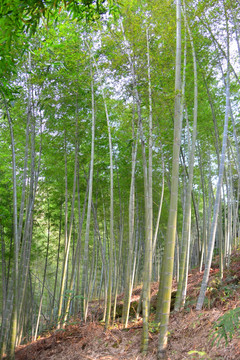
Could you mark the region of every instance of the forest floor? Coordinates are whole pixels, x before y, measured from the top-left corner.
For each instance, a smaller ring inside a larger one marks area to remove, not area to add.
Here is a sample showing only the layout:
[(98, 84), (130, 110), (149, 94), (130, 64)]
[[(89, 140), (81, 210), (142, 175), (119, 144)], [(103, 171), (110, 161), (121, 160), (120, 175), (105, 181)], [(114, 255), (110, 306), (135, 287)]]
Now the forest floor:
[[(204, 308), (201, 312), (195, 310), (196, 301), (200, 289), (203, 273), (194, 268), (189, 275), (187, 297), (185, 309), (178, 313), (171, 312), (169, 331), (168, 354), (168, 360), (199, 359), (209, 360), (217, 359), (240, 360), (240, 333), (236, 333), (228, 344), (222, 339), (219, 345), (211, 345), (212, 341), (210, 337), (214, 330), (214, 324), (226, 311), (240, 306), (240, 250), (233, 255), (229, 269), (225, 271), (223, 281), (219, 281), (219, 272), (217, 263), (212, 265), (210, 280)], [(64, 329), (52, 331), (34, 342), (16, 348), (16, 360), (43, 360), (47, 359), (54, 360), (123, 360), (127, 359), (136, 360), (146, 359), (151, 360), (156, 359), (158, 339), (157, 329), (153, 322), (154, 313), (151, 313), (149, 331), (149, 351), (145, 359), (140, 352), (142, 322), (141, 317), (138, 322), (132, 318), (127, 329), (123, 329), (120, 321), (115, 323), (109, 330), (105, 331), (104, 326), (97, 318), (102, 311), (101, 306), (98, 302), (91, 302), (90, 307), (90, 321), (82, 325), (79, 319), (75, 319)], [(138, 287), (133, 291), (132, 304), (136, 304), (142, 288)], [(156, 297), (158, 283), (152, 283), (152, 298)], [(121, 306), (123, 295), (118, 297), (118, 306)], [(176, 282), (174, 281), (172, 289), (176, 289)]]

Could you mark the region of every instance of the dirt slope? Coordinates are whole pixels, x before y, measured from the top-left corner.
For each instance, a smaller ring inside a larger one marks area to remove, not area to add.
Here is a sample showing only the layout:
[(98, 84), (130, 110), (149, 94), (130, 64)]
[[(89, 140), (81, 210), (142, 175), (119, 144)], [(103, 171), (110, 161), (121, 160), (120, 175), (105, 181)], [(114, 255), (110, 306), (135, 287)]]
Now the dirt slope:
[[(196, 312), (194, 309), (203, 274), (195, 270), (189, 275), (188, 296), (185, 310), (179, 313), (172, 313), (170, 318), (168, 354), (170, 360), (197, 359), (211, 360), (215, 359), (240, 360), (240, 337), (237, 333), (227, 347), (222, 339), (218, 348), (215, 344), (212, 348), (209, 334), (213, 328), (214, 322), (228, 310), (240, 306), (240, 251), (233, 256), (230, 269), (225, 272), (223, 283), (219, 282), (217, 277), (218, 269), (214, 267), (211, 271), (211, 277), (205, 307), (201, 312)], [(92, 360), (96, 359), (103, 360), (141, 360), (143, 357), (140, 352), (142, 321), (132, 321), (127, 329), (123, 329), (120, 323), (116, 323), (110, 330), (104, 332), (104, 327), (100, 322), (96, 321), (81, 325), (78, 319), (63, 330), (56, 331), (27, 345), (21, 346), (16, 350), (16, 360), (43, 360), (47, 359), (56, 360)], [(145, 359), (151, 360), (156, 359), (158, 335), (156, 327), (150, 322), (150, 333), (149, 352)], [(139, 287), (134, 291), (132, 301), (138, 301), (140, 293)], [(157, 285), (155, 282), (152, 286), (152, 295), (156, 295)], [(91, 307), (96, 310), (96, 303)], [(119, 304), (123, 301), (120, 295)], [(153, 320), (154, 314), (150, 314)], [(177, 287), (174, 282), (173, 287)]]

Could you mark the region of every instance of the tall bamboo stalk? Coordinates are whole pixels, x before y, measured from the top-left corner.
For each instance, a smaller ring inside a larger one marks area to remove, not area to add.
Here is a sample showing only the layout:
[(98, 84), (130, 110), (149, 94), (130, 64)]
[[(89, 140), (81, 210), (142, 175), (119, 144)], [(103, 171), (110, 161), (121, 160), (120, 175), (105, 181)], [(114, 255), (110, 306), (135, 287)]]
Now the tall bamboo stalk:
[(175, 79), (175, 101), (174, 124), (173, 156), (172, 161), (171, 193), (167, 232), (167, 239), (164, 251), (164, 257), (160, 279), (163, 283), (162, 287), (160, 319), (160, 327), (158, 347), (158, 359), (162, 359), (166, 358), (167, 338), (170, 309), (172, 281), (174, 258), (174, 254), (176, 234), (177, 213), (178, 193), (179, 158), (180, 149), (181, 121), (182, 116), (181, 111), (182, 108), (181, 103), (182, 94), (181, 96), (181, 0), (176, 0), (176, 20), (177, 24), (176, 33), (176, 56)]

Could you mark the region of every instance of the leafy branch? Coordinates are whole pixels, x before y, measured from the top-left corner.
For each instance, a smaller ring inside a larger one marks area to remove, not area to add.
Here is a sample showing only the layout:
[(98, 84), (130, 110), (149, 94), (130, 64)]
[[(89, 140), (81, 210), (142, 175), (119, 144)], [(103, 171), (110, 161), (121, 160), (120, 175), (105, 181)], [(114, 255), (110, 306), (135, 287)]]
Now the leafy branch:
[(226, 346), (232, 339), (234, 334), (239, 333), (240, 333), (240, 307), (236, 308), (228, 311), (216, 321), (214, 326), (215, 330), (211, 333), (211, 338), (213, 338), (212, 345), (212, 347), (217, 340), (217, 346), (219, 346), (219, 344), (222, 338), (224, 338)]

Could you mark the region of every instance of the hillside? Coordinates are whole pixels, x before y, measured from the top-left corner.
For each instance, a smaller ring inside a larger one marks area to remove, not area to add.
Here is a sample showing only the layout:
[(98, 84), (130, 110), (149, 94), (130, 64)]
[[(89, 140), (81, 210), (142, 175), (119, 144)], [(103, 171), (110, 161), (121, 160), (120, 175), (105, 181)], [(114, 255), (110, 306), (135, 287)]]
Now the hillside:
[[(240, 359), (240, 337), (236, 334), (226, 347), (223, 338), (218, 346), (211, 346), (211, 340), (209, 336), (213, 329), (214, 322), (227, 311), (240, 306), (240, 251), (237, 251), (232, 257), (230, 268), (225, 271), (222, 283), (219, 283), (217, 263), (213, 264), (208, 291), (206, 299), (205, 307), (200, 313), (194, 310), (196, 298), (199, 290), (203, 273), (199, 273), (196, 268), (189, 274), (188, 295), (185, 310), (179, 313), (171, 313), (170, 330), (168, 352), (170, 360), (194, 359), (218, 359), (235, 360)], [(16, 348), (16, 360), (43, 360), (47, 359), (70, 360), (89, 359), (110, 360), (143, 359), (140, 351), (142, 320), (136, 321), (132, 320), (127, 329), (123, 329), (120, 322), (116, 322), (108, 331), (104, 331), (104, 326), (99, 320), (82, 325), (79, 319), (72, 319), (71, 323), (64, 329), (54, 331), (44, 335), (34, 342)], [(150, 322), (150, 339), (148, 359), (156, 359), (156, 355), (158, 338), (156, 326)], [(132, 303), (139, 299), (140, 287), (133, 291)], [(152, 299), (155, 295), (157, 290), (157, 283), (153, 283), (152, 288)], [(96, 303), (92, 303), (91, 311), (96, 311)], [(120, 295), (118, 305), (121, 305), (122, 297)], [(101, 306), (97, 311), (101, 315)], [(173, 290), (177, 286), (174, 281)], [(153, 319), (154, 313), (149, 317)]]

